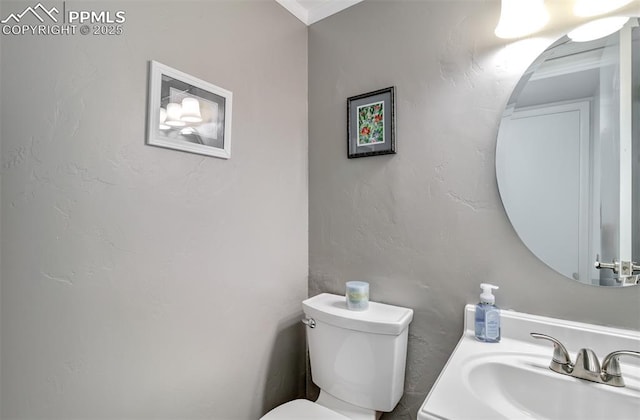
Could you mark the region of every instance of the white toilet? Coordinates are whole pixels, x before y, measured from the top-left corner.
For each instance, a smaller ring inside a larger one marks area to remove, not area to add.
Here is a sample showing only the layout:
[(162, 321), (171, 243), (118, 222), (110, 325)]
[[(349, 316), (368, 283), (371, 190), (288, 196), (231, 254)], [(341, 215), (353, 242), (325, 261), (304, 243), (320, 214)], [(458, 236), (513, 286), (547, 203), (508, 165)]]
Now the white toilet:
[(324, 293), (303, 301), (311, 367), (312, 380), (322, 390), (316, 402), (300, 399), (278, 406), (263, 416), (261, 420), (301, 420), (305, 419), (326, 420), (372, 420), (377, 419), (385, 412), (392, 411), (403, 394), (408, 334), (408, 326), (413, 316), (412, 309), (372, 302), (366, 311), (347, 310), (345, 297)]

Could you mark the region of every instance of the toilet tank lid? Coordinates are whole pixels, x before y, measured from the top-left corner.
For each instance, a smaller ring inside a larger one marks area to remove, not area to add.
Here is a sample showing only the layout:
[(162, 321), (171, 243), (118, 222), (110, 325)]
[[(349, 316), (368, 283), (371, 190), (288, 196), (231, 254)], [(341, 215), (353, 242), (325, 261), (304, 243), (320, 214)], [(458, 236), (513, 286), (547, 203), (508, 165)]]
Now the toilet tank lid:
[(303, 301), (303, 311), (309, 317), (339, 327), (363, 332), (390, 335), (399, 335), (407, 328), (413, 317), (413, 309), (374, 302), (369, 302), (368, 310), (356, 311), (347, 309), (345, 296), (323, 293)]

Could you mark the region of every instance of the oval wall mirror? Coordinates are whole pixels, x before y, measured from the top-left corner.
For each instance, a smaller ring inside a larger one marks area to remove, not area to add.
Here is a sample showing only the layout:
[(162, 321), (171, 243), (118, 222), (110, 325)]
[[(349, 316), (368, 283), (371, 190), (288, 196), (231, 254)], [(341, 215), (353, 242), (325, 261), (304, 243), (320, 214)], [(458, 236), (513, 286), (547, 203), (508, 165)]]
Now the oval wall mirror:
[(633, 18), (618, 32), (603, 38), (586, 42), (575, 42), (565, 36), (546, 49), (525, 72), (508, 101), (499, 129), (496, 152), (496, 171), (499, 190), (506, 212), (518, 235), (529, 249), (547, 265), (563, 275), (586, 284), (604, 286), (638, 285), (640, 257), (640, 32), (637, 19)]

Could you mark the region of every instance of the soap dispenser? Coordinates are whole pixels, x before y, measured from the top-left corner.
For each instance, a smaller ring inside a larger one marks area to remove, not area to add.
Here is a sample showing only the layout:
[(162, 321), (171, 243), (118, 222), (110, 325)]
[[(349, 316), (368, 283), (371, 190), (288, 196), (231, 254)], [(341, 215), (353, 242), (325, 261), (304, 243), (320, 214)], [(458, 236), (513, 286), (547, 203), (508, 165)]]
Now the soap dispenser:
[(488, 342), (500, 342), (500, 310), (495, 304), (495, 297), (492, 293), (492, 289), (498, 289), (498, 286), (486, 283), (480, 285), (483, 291), (480, 295), (480, 302), (476, 305), (475, 312), (475, 336), (479, 341)]

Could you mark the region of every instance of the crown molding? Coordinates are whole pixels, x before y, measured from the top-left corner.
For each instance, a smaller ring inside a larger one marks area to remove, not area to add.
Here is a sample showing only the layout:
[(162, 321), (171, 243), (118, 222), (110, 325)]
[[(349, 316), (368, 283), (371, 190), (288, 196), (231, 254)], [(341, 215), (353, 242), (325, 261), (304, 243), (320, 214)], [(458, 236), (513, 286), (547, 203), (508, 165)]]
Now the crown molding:
[(276, 0), (279, 4), (308, 26), (363, 1), (364, 0), (337, 0), (315, 1), (312, 6), (309, 1), (289, 0)]

